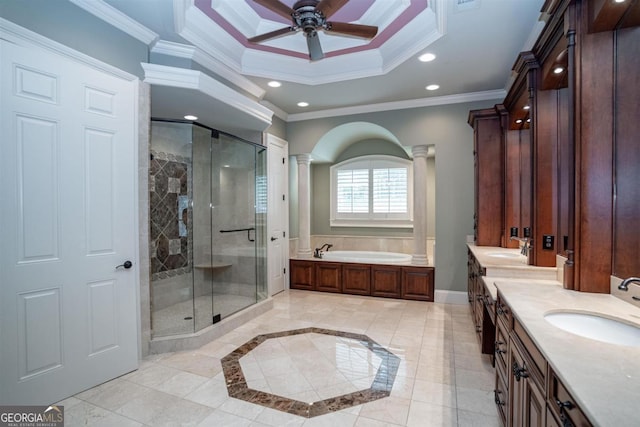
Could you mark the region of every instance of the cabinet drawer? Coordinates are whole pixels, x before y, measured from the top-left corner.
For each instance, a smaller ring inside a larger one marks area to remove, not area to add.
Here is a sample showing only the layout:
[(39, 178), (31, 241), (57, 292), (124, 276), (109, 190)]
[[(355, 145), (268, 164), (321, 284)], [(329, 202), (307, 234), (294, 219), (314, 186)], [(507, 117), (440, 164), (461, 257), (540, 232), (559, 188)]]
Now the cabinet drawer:
[(506, 382), (507, 376), (507, 364), (508, 350), (509, 336), (502, 325), (499, 323), (496, 327), (495, 345), (494, 349), (495, 353), (495, 364), (497, 372), (501, 375)]
[(510, 331), (513, 327), (511, 310), (503, 301), (500, 293), (498, 293), (495, 309), (496, 317), (496, 323), (502, 322), (503, 327), (505, 331)]
[[(550, 375), (547, 405), (551, 412), (559, 422), (560, 425), (572, 425), (576, 427), (591, 427), (592, 425), (587, 418), (568, 391), (553, 371), (549, 368), (549, 375)], [(568, 420), (571, 424), (566, 424), (564, 420)]]
[(547, 364), (546, 360), (524, 329), (522, 325), (517, 319), (513, 319), (513, 332), (519, 342), (523, 347), (525, 351), (524, 356), (528, 365), (528, 369), (534, 382), (536, 382), (540, 389), (544, 389), (545, 385), (545, 377), (547, 373)]
[(496, 377), (494, 393), (494, 401), (503, 426), (507, 426), (507, 416), (509, 413), (508, 407), (509, 403), (509, 395), (508, 390), (505, 384), (506, 384), (498, 374)]

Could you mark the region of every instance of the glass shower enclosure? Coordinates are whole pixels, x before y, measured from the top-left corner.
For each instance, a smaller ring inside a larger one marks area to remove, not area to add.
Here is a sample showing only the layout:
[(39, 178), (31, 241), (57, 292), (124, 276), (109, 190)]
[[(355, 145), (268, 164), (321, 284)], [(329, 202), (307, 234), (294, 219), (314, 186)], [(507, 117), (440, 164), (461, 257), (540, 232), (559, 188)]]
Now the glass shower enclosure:
[(266, 298), (266, 238), (267, 192), (266, 167), (267, 157), (265, 147), (194, 123), (153, 120), (151, 125), (150, 170), (150, 228), (151, 304), (152, 337), (160, 337), (194, 333)]

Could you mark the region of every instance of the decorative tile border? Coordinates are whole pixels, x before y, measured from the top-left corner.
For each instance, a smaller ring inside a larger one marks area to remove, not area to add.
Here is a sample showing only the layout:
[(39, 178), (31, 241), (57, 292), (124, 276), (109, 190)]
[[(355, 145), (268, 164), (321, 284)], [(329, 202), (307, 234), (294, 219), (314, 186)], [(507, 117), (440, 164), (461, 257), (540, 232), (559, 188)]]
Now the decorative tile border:
[[(268, 334), (259, 335), (236, 349), (223, 358), (221, 362), (229, 396), (249, 402), (281, 411), (308, 418), (326, 414), (380, 399), (389, 396), (392, 389), (401, 359), (365, 335), (312, 327)], [(309, 333), (323, 334), (356, 340), (382, 360), (372, 384), (369, 388), (311, 403), (304, 402), (254, 389), (249, 388), (243, 373), (239, 360), (268, 339), (278, 338)]]

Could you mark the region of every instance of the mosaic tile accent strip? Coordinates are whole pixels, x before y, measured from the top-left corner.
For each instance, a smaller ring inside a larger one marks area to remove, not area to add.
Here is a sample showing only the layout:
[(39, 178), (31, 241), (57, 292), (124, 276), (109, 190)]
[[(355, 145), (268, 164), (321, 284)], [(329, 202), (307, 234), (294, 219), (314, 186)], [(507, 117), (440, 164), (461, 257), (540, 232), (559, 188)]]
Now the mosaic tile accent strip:
[[(377, 400), (389, 396), (393, 386), (401, 359), (365, 335), (311, 327), (306, 328), (260, 335), (247, 342), (230, 353), (221, 360), (229, 396), (245, 401), (303, 417), (310, 418)], [(303, 334), (321, 334), (350, 339), (356, 341), (381, 360), (376, 374), (369, 388), (309, 403), (255, 389), (249, 388), (239, 360), (267, 340)]]
[(152, 281), (166, 275), (171, 276), (188, 272), (191, 268), (189, 253), (192, 246), (191, 241), (191, 209), (184, 209), (184, 200), (188, 200), (191, 188), (190, 177), (190, 160), (179, 156), (155, 151), (151, 151), (150, 170), (150, 218), (151, 264)]

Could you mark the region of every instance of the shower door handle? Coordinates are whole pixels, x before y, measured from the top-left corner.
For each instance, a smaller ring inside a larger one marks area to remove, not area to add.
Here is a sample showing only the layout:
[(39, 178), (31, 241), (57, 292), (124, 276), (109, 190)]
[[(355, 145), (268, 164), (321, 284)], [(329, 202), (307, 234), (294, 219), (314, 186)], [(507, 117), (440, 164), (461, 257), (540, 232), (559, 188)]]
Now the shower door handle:
[(276, 240), (278, 240), (278, 238), (276, 237), (271, 237), (270, 239), (272, 242)]

